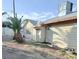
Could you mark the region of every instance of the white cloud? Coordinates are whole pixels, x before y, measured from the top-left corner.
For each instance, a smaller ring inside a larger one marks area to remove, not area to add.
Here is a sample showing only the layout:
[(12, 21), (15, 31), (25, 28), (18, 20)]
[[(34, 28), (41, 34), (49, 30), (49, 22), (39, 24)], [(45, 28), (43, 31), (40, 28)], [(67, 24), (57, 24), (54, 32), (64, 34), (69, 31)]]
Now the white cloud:
[(51, 12), (43, 12), (39, 13), (35, 12), (32, 12), (28, 14), (19, 14), (18, 17), (25, 16), (22, 18), (26, 19), (30, 19), (40, 21), (38, 20), (42, 21), (47, 20), (47, 19), (55, 17), (55, 15)]
[[(38, 21), (44, 21), (51, 18), (55, 17), (56, 16), (52, 13), (54, 12), (29, 12), (31, 13), (23, 14), (25, 13), (17, 14), (18, 18), (22, 18), (20, 17), (23, 16), (23, 19), (30, 19)], [(11, 16), (13, 16), (13, 13), (7, 13)]]

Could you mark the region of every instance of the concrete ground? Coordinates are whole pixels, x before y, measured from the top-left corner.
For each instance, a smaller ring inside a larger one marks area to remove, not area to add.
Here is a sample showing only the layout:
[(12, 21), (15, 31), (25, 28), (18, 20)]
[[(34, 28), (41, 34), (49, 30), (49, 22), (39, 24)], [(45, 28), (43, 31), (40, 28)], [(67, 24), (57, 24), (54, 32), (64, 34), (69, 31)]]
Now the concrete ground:
[[(34, 47), (28, 47), (28, 46), (25, 48), (19, 45), (17, 47), (17, 43), (16, 46), (13, 42), (13, 44), (7, 44), (3, 43), (2, 50), (2, 59), (62, 59), (56, 56), (48, 55), (42, 52), (40, 52), (33, 49), (37, 49), (36, 48), (32, 49)], [(15, 48), (14, 49), (14, 47), (15, 47)], [(18, 50), (18, 48), (19, 48), (19, 49)], [(23, 51), (23, 49), (24, 49), (24, 50)]]
[(47, 57), (49, 56), (45, 56), (39, 55), (41, 54), (37, 52), (35, 53), (30, 53), (21, 51), (21, 50), (10, 48), (3, 46), (2, 49), (2, 59), (59, 59), (57, 57), (51, 56)]

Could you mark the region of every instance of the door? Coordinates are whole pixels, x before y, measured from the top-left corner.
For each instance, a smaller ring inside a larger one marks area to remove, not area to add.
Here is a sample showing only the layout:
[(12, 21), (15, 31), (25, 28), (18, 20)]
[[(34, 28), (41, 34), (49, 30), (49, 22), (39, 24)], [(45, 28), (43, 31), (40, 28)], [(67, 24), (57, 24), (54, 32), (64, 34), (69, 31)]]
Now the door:
[(53, 31), (50, 29), (46, 29), (46, 42), (52, 43), (53, 41)]

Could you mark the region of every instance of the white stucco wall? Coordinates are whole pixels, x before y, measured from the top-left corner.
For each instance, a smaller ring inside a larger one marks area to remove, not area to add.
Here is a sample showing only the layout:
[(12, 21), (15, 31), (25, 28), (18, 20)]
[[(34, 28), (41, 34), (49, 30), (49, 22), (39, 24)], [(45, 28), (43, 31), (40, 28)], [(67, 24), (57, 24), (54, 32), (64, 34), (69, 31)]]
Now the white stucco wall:
[(36, 30), (36, 41), (40, 42), (41, 40), (41, 30)]
[(7, 27), (3, 27), (2, 30), (2, 35), (8, 35), (13, 36), (14, 34), (13, 30)]
[(32, 38), (29, 40), (33, 41), (36, 41), (36, 31), (33, 24), (29, 21), (25, 26), (24, 29), (26, 30), (26, 34), (30, 36)]
[(46, 30), (46, 42), (52, 43), (53, 41), (53, 30), (52, 32), (51, 28), (47, 29)]
[[(75, 23), (71, 23), (67, 24), (55, 25), (48, 28), (50, 29), (41, 28), (40, 30), (36, 30), (33, 28), (31, 27), (33, 27), (30, 23), (26, 26), (28, 27), (24, 27), (29, 29), (28, 30), (32, 33), (33, 36), (34, 34), (34, 37), (32, 36), (34, 40), (39, 42), (44, 42), (44, 41), (46, 37), (46, 42), (55, 43), (55, 45), (59, 46), (61, 48), (67, 48), (65, 47), (73, 48), (77, 49), (77, 36), (76, 38), (77, 34), (77, 26), (76, 28), (77, 24)], [(45, 30), (46, 30), (46, 31), (45, 32)], [(45, 35), (46, 35), (46, 36), (45, 37)], [(36, 39), (34, 39), (34, 38), (35, 38)]]
[(14, 34), (13, 30), (7, 27), (3, 27), (2, 30), (2, 40), (4, 41), (8, 41), (13, 39)]
[(45, 38), (45, 28), (41, 28), (40, 30), (36, 30), (36, 38), (37, 42), (44, 42)]
[(52, 39), (54, 43), (58, 46), (62, 48), (69, 47), (69, 48), (73, 48), (77, 49), (77, 27), (76, 23), (70, 23), (72, 24), (68, 24), (58, 25), (52, 26), (51, 29), (53, 32), (53, 39)]

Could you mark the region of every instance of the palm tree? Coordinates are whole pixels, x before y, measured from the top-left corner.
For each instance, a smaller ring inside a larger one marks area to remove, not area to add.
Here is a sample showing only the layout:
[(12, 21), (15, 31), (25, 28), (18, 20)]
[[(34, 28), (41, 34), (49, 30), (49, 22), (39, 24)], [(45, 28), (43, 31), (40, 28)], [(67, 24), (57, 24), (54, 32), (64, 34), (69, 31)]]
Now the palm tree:
[(26, 25), (28, 21), (27, 19), (23, 21), (22, 20), (23, 15), (19, 20), (17, 17), (18, 16), (14, 17), (8, 17), (8, 20), (9, 18), (11, 25), (12, 30), (13, 28), (14, 34), (13, 40), (15, 40), (20, 43), (24, 42), (23, 38), (20, 32), (20, 31), (22, 28), (22, 26), (21, 26), (24, 21), (26, 21)]

